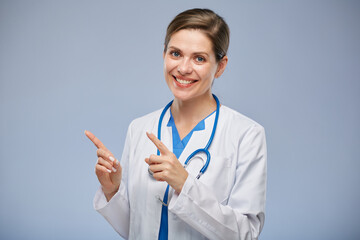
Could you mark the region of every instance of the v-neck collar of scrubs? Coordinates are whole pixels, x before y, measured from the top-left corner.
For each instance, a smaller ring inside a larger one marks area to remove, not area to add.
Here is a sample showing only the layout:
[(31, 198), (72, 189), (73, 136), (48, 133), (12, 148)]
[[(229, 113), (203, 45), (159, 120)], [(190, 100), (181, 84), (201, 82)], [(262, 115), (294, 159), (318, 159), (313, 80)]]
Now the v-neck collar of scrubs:
[(191, 137), (194, 131), (201, 131), (205, 129), (205, 119), (206, 119), (212, 115), (212, 114), (217, 111), (214, 111), (206, 117), (199, 122), (185, 137), (181, 140), (172, 115), (171, 110), (170, 111), (170, 117), (167, 125), (168, 127), (172, 127), (173, 149), (173, 153), (175, 154), (178, 159), (185, 148)]

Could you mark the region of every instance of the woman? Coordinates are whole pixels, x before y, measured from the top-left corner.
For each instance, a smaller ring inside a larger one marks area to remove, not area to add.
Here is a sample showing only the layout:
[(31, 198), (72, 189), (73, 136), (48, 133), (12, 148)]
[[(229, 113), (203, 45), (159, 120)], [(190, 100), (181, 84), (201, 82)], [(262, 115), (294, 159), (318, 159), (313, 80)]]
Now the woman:
[[(174, 96), (171, 106), (134, 120), (129, 126), (124, 149), (120, 164), (106, 147), (89, 131), (84, 132), (97, 147), (98, 161), (96, 165), (96, 173), (101, 185), (94, 199), (94, 206), (122, 237), (133, 239), (257, 239), (264, 222), (265, 193), (266, 183), (266, 147), (264, 130), (262, 126), (224, 105), (220, 106), (211, 90), (214, 79), (220, 77), (225, 70), (228, 60), (226, 54), (229, 42), (229, 28), (222, 18), (210, 10), (204, 9), (193, 9), (180, 13), (170, 24), (167, 30), (163, 55), (165, 80)], [(203, 149), (208, 143), (211, 161), (201, 177), (199, 173), (207, 159), (206, 151), (198, 152), (184, 169), (184, 164), (190, 154), (199, 149)], [(158, 137), (153, 134), (158, 132), (158, 124), (161, 128)]]

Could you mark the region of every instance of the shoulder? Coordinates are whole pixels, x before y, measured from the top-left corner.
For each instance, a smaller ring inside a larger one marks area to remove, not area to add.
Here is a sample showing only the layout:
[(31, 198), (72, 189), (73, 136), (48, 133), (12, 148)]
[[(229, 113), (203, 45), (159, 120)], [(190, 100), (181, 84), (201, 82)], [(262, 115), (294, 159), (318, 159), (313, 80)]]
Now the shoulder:
[(244, 130), (248, 129), (255, 128), (262, 130), (264, 129), (262, 125), (250, 118), (228, 107), (223, 105), (221, 108), (220, 117), (219, 115), (219, 120), (221, 119), (224, 125), (228, 125), (230, 127), (234, 129), (240, 130)]
[[(254, 158), (249, 158), (243, 157), (250, 154), (259, 154), (266, 157), (266, 136), (265, 132), (264, 127), (255, 121), (244, 115), (236, 111), (225, 106), (223, 106), (220, 113), (219, 118), (219, 128), (220, 126), (220, 119), (222, 114), (221, 128), (222, 136), (222, 140), (228, 147), (242, 156), (239, 160), (245, 161), (247, 159), (252, 162)], [(262, 159), (261, 157), (256, 159)]]
[(265, 139), (265, 132), (264, 127), (252, 119), (226, 106), (222, 106), (220, 112), (218, 126), (222, 133), (223, 141), (227, 141), (229, 145), (230, 144), (234, 144), (237, 146), (241, 145), (245, 141), (252, 141), (256, 138), (261, 139)]

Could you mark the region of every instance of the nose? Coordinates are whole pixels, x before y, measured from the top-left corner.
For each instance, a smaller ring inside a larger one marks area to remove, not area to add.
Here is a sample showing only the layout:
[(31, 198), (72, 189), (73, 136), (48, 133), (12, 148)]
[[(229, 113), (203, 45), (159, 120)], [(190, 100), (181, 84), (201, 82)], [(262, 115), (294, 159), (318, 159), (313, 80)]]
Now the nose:
[(182, 75), (190, 74), (192, 72), (192, 68), (191, 63), (189, 58), (183, 58), (179, 64), (178, 67), (177, 71)]

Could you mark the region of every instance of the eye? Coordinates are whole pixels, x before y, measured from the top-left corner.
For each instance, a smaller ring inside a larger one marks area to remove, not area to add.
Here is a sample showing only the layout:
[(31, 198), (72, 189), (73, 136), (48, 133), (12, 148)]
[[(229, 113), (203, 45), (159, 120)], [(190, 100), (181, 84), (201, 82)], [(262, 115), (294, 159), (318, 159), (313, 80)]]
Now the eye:
[(201, 56), (198, 56), (194, 59), (198, 62), (204, 62), (205, 60), (205, 58)]
[(170, 54), (174, 57), (179, 57), (180, 55), (181, 54), (177, 51), (171, 51)]

